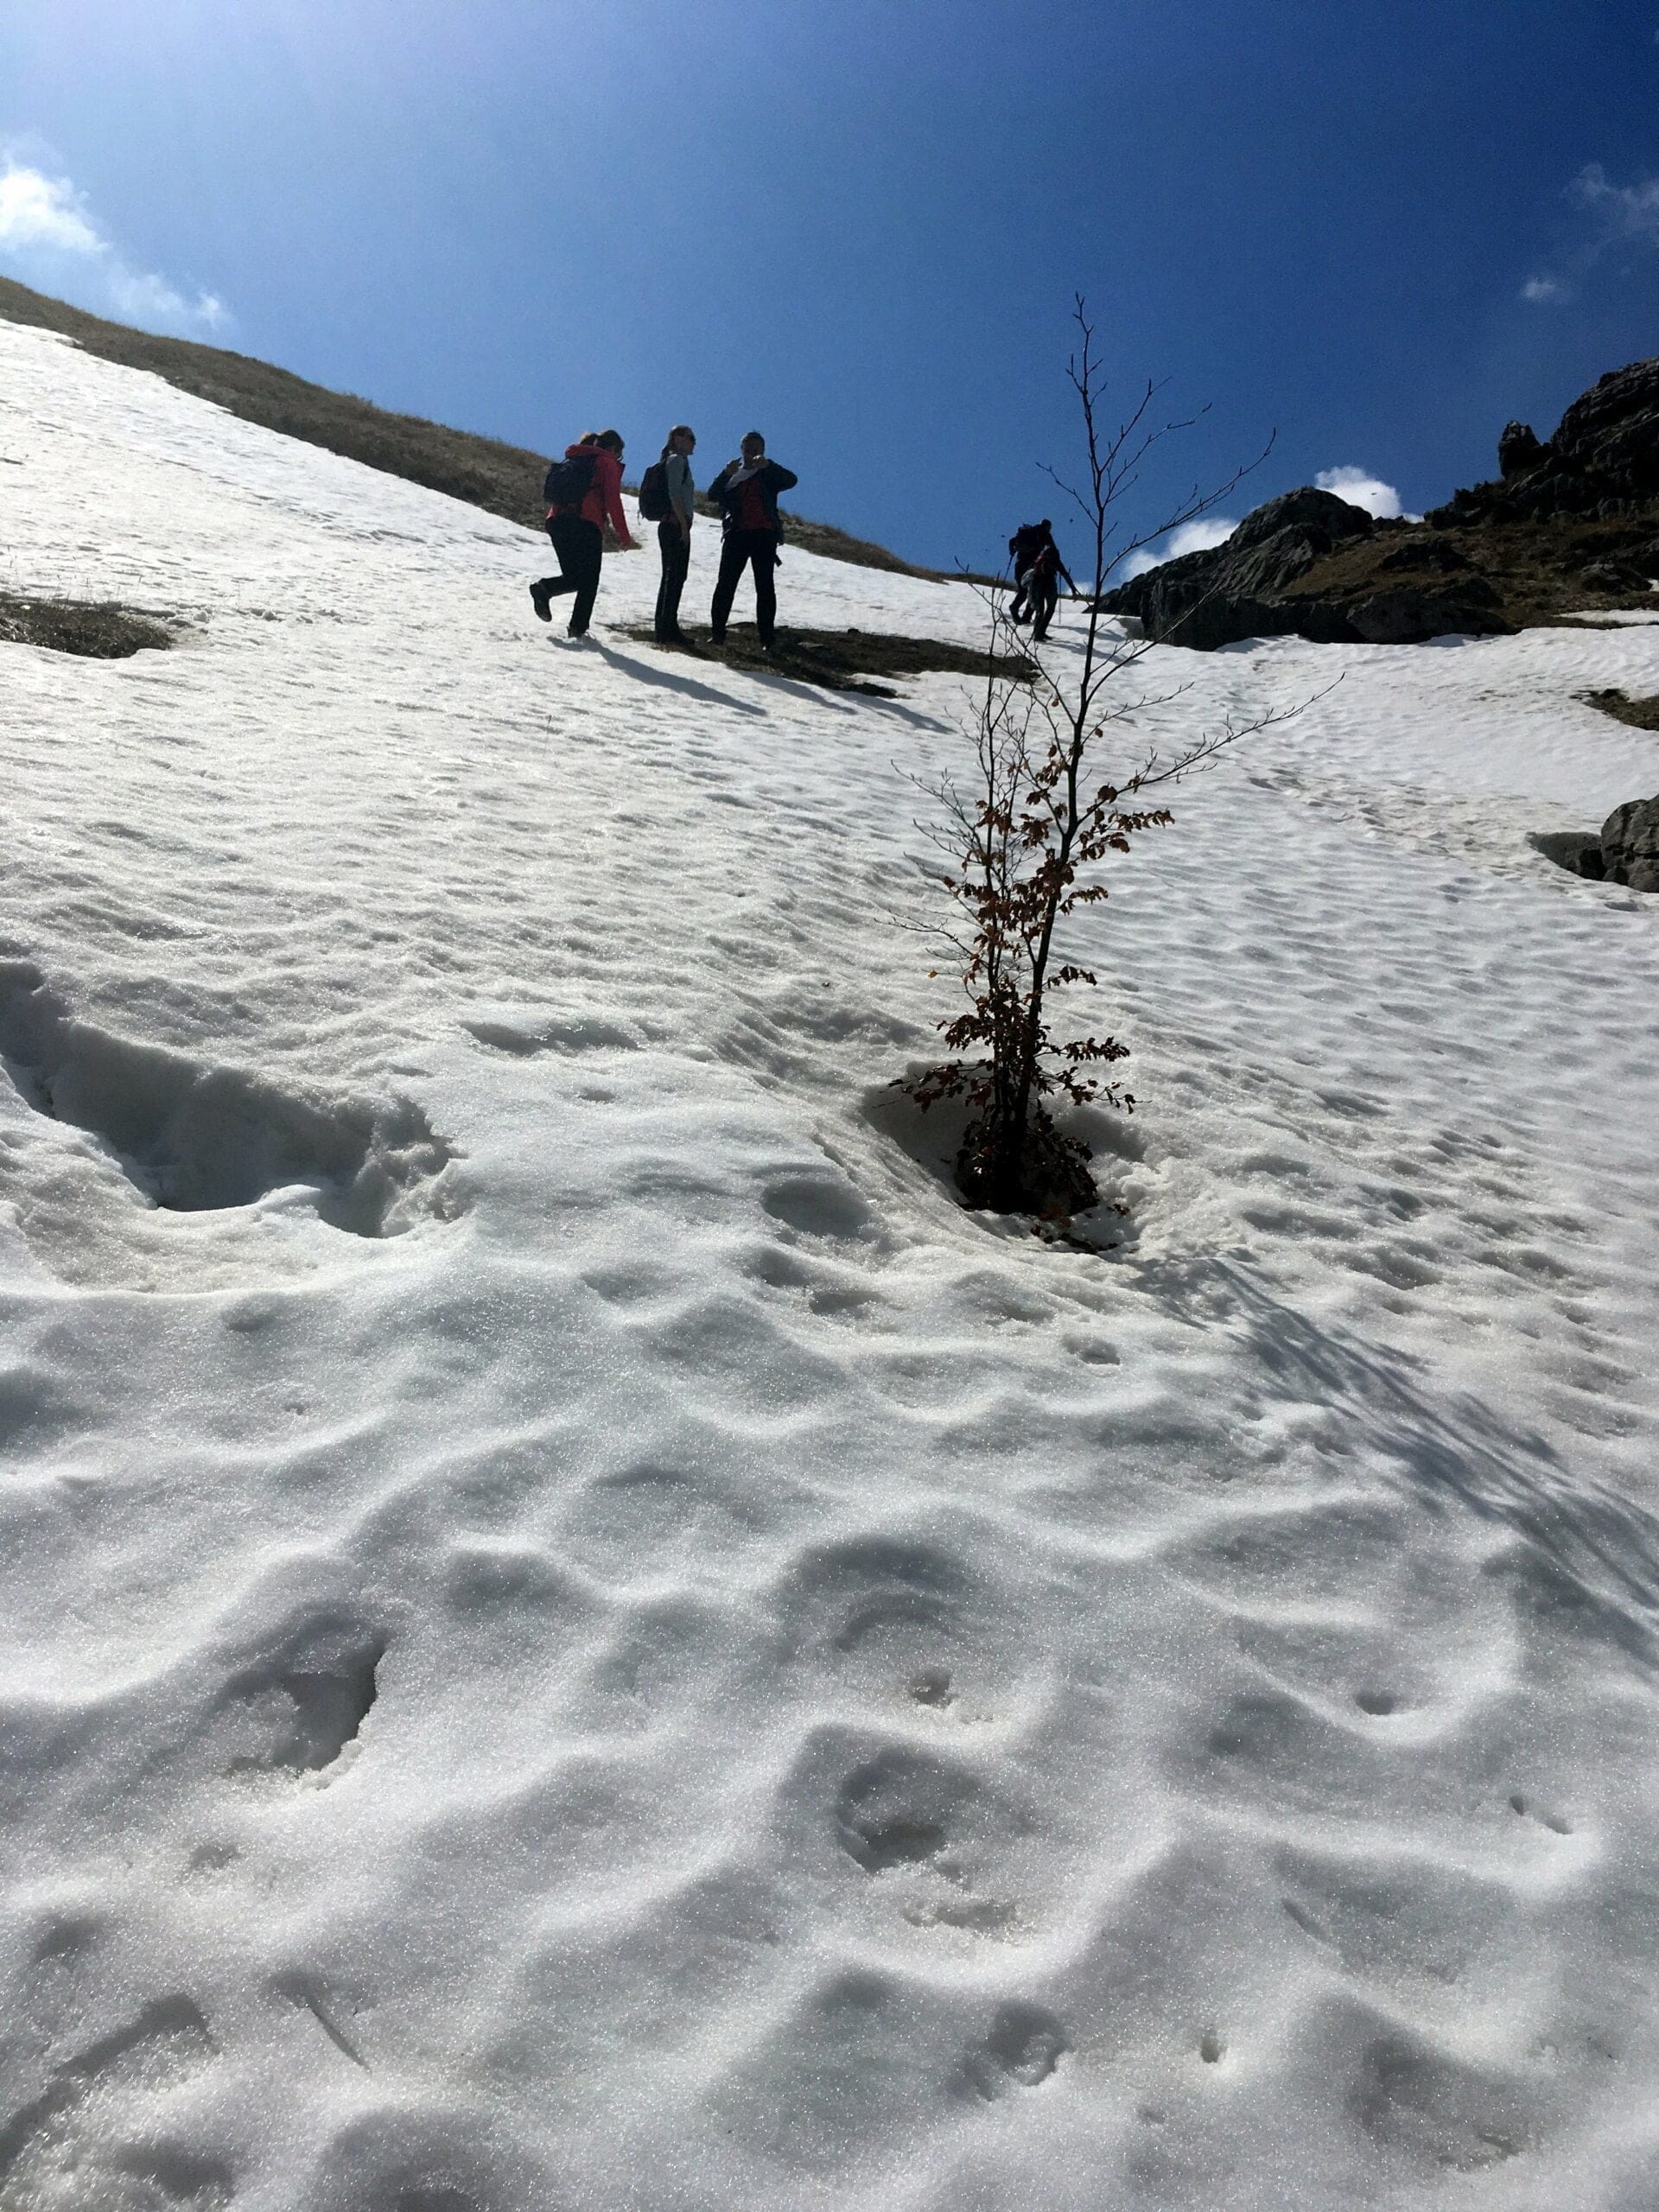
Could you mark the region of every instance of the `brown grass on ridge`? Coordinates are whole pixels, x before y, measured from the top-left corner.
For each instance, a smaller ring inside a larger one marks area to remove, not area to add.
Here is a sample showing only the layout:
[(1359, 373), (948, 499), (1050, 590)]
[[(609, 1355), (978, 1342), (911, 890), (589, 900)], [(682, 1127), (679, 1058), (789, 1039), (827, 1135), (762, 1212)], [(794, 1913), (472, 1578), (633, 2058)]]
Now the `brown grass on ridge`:
[[(198, 342), (150, 334), (99, 318), (0, 276), (0, 320), (58, 331), (97, 357), (150, 373), (243, 419), (443, 493), (540, 532), (545, 516), (540, 492), (548, 457), (494, 439), (385, 410), (354, 396), (328, 390), (264, 361)], [(912, 565), (887, 550), (823, 523), (785, 513), (790, 541), (807, 551), (868, 568), (939, 580), (938, 573)]]

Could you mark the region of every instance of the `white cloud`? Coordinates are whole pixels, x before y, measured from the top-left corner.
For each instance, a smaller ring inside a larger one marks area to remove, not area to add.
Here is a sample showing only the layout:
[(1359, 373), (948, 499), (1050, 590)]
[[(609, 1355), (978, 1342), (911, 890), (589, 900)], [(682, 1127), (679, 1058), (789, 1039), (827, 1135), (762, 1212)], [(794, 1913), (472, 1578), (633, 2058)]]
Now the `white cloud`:
[(1123, 576), (1127, 580), (1184, 555), (1211, 549), (1225, 542), (1238, 526), (1236, 519), (1217, 516), (1202, 518), (1185, 524), (1171, 533), (1160, 548), (1143, 548), (1128, 556), (1123, 566)]
[(1521, 296), (1529, 302), (1541, 303), (1558, 302), (1567, 296), (1566, 286), (1556, 277), (1546, 275), (1530, 277), (1522, 287)]
[(0, 175), (0, 246), (45, 245), (71, 251), (97, 253), (102, 243), (86, 213), (80, 197), (65, 180), (51, 180), (37, 170), (10, 163)]
[(1614, 186), (1599, 162), (1586, 166), (1567, 188), (1566, 195), (1572, 203), (1593, 215), (1606, 238), (1626, 237), (1643, 238), (1659, 245), (1659, 178), (1649, 178), (1630, 186)]
[(230, 319), (220, 299), (205, 291), (190, 299), (163, 276), (133, 267), (99, 227), (83, 196), (67, 178), (50, 176), (39, 168), (9, 156), (0, 174), (0, 259), (17, 277), (42, 289), (75, 297), (77, 303), (148, 327), (198, 332), (219, 330)]
[(1377, 519), (1398, 518), (1403, 512), (1396, 489), (1358, 467), (1345, 466), (1320, 470), (1314, 479), (1315, 485), (1368, 512)]

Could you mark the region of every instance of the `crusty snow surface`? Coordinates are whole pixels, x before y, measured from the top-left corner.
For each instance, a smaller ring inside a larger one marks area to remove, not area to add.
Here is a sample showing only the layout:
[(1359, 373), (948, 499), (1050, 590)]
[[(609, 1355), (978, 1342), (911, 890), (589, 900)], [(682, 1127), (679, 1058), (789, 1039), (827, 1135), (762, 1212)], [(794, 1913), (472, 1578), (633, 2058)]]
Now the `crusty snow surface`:
[[(191, 625), (177, 650), (103, 664), (0, 645), (0, 2209), (335, 2212), (1201, 2207), (1650, 2208), (1659, 2202), (1659, 1537), (1654, 1459), (1659, 903), (1560, 874), (1528, 841), (1659, 788), (1659, 741), (1580, 703), (1596, 684), (1659, 691), (1659, 632), (1640, 623), (1404, 651), (1274, 644), (1154, 660), (1161, 741), (1335, 689), (1180, 793), (1177, 829), (1140, 842), (1084, 933), (1141, 1107), (1096, 1123), (1116, 1248), (1078, 1254), (961, 1211), (937, 1170), (946, 1133), (898, 1110), (888, 1079), (922, 1059), (950, 996), (901, 918), (928, 911), (914, 784), (964, 758), (960, 680), (925, 678), (887, 702), (668, 658), (606, 630), (649, 605), (655, 552), (608, 563), (595, 640), (574, 649), (529, 615), (545, 543), (478, 512), (258, 429), (43, 333), (0, 324), (1, 582), (172, 611)], [(785, 620), (974, 639), (973, 594), (787, 553)]]

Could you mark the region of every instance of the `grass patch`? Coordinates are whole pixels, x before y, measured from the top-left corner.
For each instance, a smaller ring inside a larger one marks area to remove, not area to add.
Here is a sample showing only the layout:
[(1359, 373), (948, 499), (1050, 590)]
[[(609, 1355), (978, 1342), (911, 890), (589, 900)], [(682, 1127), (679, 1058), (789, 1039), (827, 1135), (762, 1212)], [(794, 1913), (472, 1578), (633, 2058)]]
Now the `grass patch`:
[(1645, 731), (1659, 733), (1659, 696), (1634, 697), (1616, 687), (1593, 690), (1582, 695), (1586, 702), (1625, 724)]
[(98, 658), (123, 658), (146, 649), (164, 649), (173, 643), (173, 632), (161, 623), (114, 603), (38, 598), (0, 591), (0, 641), (32, 645), (56, 652)]
[[(827, 689), (884, 697), (897, 696), (889, 687), (864, 680), (871, 677), (911, 676), (931, 672), (956, 673), (984, 680), (992, 670), (988, 653), (938, 640), (856, 630), (823, 631), (779, 627), (773, 653), (763, 654), (753, 625), (732, 625), (721, 645), (712, 644), (707, 628), (687, 628), (688, 649), (692, 655), (764, 672), (779, 673)], [(1030, 660), (998, 658), (997, 673), (1019, 681), (1027, 681), (1037, 672)], [(646, 644), (654, 643), (650, 626), (626, 626), (626, 635)], [(659, 647), (671, 654), (678, 649)]]
[(1415, 588), (1454, 600), (1479, 579), (1495, 594), (1494, 609), (1511, 627), (1561, 626), (1580, 612), (1621, 610), (1642, 605), (1649, 594), (1633, 587), (1605, 588), (1586, 581), (1585, 569), (1659, 533), (1659, 504), (1616, 524), (1593, 518), (1494, 523), (1466, 526), (1407, 526), (1387, 521), (1372, 535), (1345, 541), (1324, 556), (1276, 598), (1286, 603), (1317, 600), (1349, 607), (1375, 593)]

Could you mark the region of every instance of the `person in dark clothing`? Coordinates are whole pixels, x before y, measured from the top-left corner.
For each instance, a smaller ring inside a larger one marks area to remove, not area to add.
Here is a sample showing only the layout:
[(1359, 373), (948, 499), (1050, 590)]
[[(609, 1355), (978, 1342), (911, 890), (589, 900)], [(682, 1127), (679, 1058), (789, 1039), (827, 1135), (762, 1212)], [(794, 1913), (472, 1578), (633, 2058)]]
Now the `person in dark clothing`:
[(696, 447), (695, 433), (683, 423), (671, 429), (661, 456), (664, 476), (664, 485), (671, 505), (669, 514), (657, 524), (663, 572), (655, 608), (654, 633), (657, 643), (683, 644), (678, 617), (680, 599), (688, 572), (691, 532), (695, 520), (696, 488), (690, 461)]
[(586, 636), (601, 580), (604, 524), (608, 515), (623, 550), (632, 548), (621, 503), (623, 439), (614, 429), (588, 433), (565, 451), (567, 462), (592, 458), (590, 482), (577, 505), (550, 507), (545, 524), (561, 568), (559, 577), (541, 579), (529, 587), (536, 614), (543, 621), (550, 620), (550, 599), (568, 592), (575, 594), (568, 630), (572, 638)]
[(1076, 595), (1077, 586), (1063, 562), (1052, 535), (1046, 544), (1039, 550), (1027, 574), (1027, 596), (1033, 618), (1032, 636), (1033, 642), (1046, 641), (1057, 606), (1061, 576)]
[(764, 437), (753, 430), (741, 440), (741, 458), (728, 464), (709, 486), (709, 495), (721, 508), (722, 541), (719, 570), (711, 607), (711, 637), (716, 645), (723, 640), (737, 585), (746, 567), (752, 567), (754, 578), (757, 627), (762, 650), (771, 652), (775, 639), (775, 571), (783, 529), (777, 505), (779, 494), (793, 487), (798, 480), (795, 474), (766, 458)]
[(1033, 642), (1046, 640), (1058, 601), (1059, 577), (1063, 575), (1075, 594), (1077, 587), (1062, 560), (1052, 535), (1051, 520), (1044, 518), (1040, 523), (1021, 525), (1008, 542), (1009, 556), (1016, 582), (1016, 594), (1010, 609), (1010, 619), (1016, 626), (1028, 619), (1032, 621)]
[(1015, 583), (1015, 594), (1010, 608), (1010, 619), (1017, 626), (1027, 620), (1027, 598), (1022, 580), (1048, 529), (1047, 524), (1027, 524), (1020, 526), (1007, 542), (1010, 569)]

